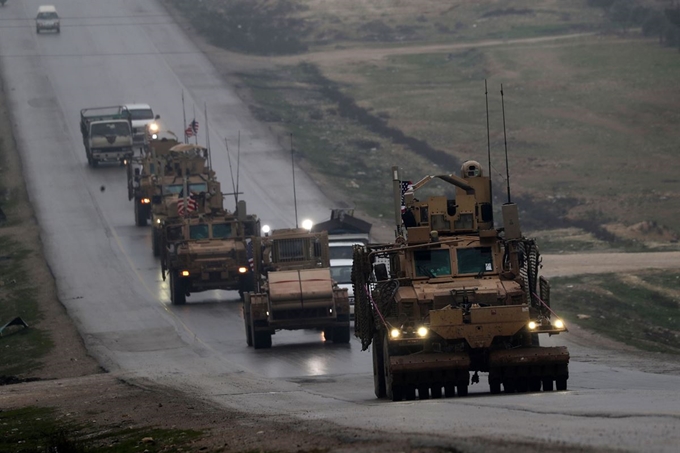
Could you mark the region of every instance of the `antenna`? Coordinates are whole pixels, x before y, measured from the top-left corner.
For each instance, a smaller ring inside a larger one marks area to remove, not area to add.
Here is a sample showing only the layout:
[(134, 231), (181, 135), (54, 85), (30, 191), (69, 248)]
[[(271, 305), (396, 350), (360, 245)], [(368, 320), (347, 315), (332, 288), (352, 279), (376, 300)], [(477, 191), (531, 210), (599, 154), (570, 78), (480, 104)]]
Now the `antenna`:
[(240, 175), (240, 130), (238, 131), (237, 152), (237, 160), (236, 191), (236, 198), (238, 202), (239, 183)]
[(186, 130), (187, 126), (186, 118), (185, 103), (184, 96), (184, 92), (182, 89), (182, 98), (183, 114), (183, 118), (184, 138), (184, 143), (187, 144), (187, 134)]
[(490, 140), (490, 134), (489, 115), (488, 92), (487, 84), (487, 80), (485, 78), (485, 90), (486, 112), (486, 116), (487, 138), (488, 164), (489, 177), (491, 177), (491, 163)]
[(293, 135), (291, 132), (290, 137), (291, 155), (293, 183), (294, 200), (295, 220), (296, 228), (299, 228), (298, 222), (297, 201), (296, 195), (295, 174), (295, 165), (294, 156), (293, 139)]
[(501, 83), (501, 89), (502, 113), (503, 122), (504, 144), (505, 151), (506, 169), (507, 195), (508, 199), (507, 203), (509, 204), (511, 203), (510, 180), (509, 168), (508, 159), (507, 138), (506, 129), (505, 115), (504, 104), (504, 96), (503, 87)]
[(239, 205), (238, 204), (238, 196), (235, 184), (232, 165), (229, 151), (227, 138), (225, 136), (225, 144), (227, 152), (228, 159), (230, 170), (232, 186), (233, 193), (235, 200), (235, 206)]
[(208, 166), (210, 171), (212, 171), (212, 167), (211, 152), (210, 148), (209, 129), (209, 125), (207, 109), (207, 105), (205, 103), (204, 105), (204, 113), (206, 125), (206, 145), (208, 156)]
[[(193, 111), (192, 130), (196, 120), (195, 104), (193, 106)], [(198, 135), (197, 130), (194, 130), (193, 133), (195, 140), (195, 144), (198, 145)]]

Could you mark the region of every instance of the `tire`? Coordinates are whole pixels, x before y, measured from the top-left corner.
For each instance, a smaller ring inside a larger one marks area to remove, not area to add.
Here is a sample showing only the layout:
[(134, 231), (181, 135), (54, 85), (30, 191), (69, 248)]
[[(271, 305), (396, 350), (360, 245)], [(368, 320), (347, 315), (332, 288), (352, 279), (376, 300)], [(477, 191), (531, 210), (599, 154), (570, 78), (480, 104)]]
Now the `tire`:
[(389, 345), (386, 334), (382, 342), (383, 350), (384, 370), (385, 392), (385, 396), (392, 401), (401, 401), (404, 396), (404, 389), (402, 386), (393, 383), (393, 378), (390, 367), (390, 358)]
[(93, 158), (92, 159), (91, 166), (94, 168), (98, 166), (99, 162), (99, 161)]
[(490, 393), (493, 394), (497, 394), (501, 393), (501, 381), (498, 379), (492, 379), (494, 380), (489, 380)]
[(567, 378), (565, 377), (557, 377), (555, 381), (555, 387), (556, 391), (566, 391), (567, 389)]
[(57, 33), (60, 34), (60, 28), (59, 26), (56, 30)]
[(36, 33), (39, 34), (40, 34), (40, 28), (38, 27), (36, 27)]
[(170, 271), (170, 283), (171, 301), (172, 305), (182, 305), (186, 303), (186, 291), (185, 287), (186, 283), (183, 279), (179, 277), (177, 271)]
[(377, 398), (384, 398), (386, 395), (384, 361), (384, 355), (382, 339), (379, 335), (375, 335), (372, 342), (373, 364), (374, 391)]
[(158, 230), (155, 226), (152, 231), (152, 246), (153, 256), (155, 257), (159, 257), (160, 255), (160, 238), (158, 232)]
[(348, 344), (350, 341), (350, 329), (349, 325), (345, 326), (333, 327), (333, 333), (332, 342), (339, 344)]
[(147, 221), (146, 208), (141, 203), (139, 199), (135, 197), (135, 222), (136, 226), (142, 226), (142, 227), (147, 225)]
[(457, 386), (457, 390), (458, 396), (462, 397), (468, 395), (468, 385), (466, 384), (458, 384)]
[(553, 391), (553, 379), (550, 377), (542, 379), (542, 383), (543, 391)]
[(244, 302), (243, 308), (244, 312), (244, 324), (246, 336), (247, 346), (252, 347), (253, 345), (252, 331), (251, 327), (250, 310), (250, 296), (246, 295)]
[(267, 331), (263, 332), (262, 331), (258, 332), (253, 330), (252, 334), (253, 340), (253, 345), (254, 349), (266, 349), (271, 348), (272, 344), (271, 333)]

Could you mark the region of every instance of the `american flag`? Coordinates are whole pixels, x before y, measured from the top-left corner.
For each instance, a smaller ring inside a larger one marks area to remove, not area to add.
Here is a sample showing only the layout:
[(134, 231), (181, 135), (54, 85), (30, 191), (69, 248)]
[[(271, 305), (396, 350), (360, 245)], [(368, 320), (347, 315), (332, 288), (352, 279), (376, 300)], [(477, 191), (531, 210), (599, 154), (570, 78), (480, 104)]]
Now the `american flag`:
[[(186, 200), (186, 212), (189, 213), (196, 211), (198, 208), (198, 203), (196, 199), (191, 194)], [(185, 201), (183, 198), (179, 198), (177, 212), (178, 210), (178, 215), (183, 216), (185, 213)]]
[(185, 130), (185, 134), (187, 137), (191, 137), (197, 135), (198, 133), (199, 128), (199, 124), (197, 120), (193, 119)]
[(412, 188), (412, 181), (400, 181), (401, 193), (401, 212), (404, 213), (406, 209), (404, 196), (407, 191), (411, 188)]
[(254, 272), (254, 257), (253, 242), (251, 239), (247, 239), (246, 242), (246, 256), (249, 264), (250, 270)]

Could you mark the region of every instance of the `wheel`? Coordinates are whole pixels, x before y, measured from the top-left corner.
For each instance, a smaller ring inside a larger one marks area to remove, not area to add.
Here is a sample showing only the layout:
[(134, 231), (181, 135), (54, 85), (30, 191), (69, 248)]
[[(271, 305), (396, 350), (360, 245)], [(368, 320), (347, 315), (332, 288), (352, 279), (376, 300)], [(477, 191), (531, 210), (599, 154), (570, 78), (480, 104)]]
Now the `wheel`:
[(468, 394), (468, 385), (466, 384), (457, 384), (457, 388), (458, 396), (467, 396)]
[(154, 227), (152, 231), (152, 244), (153, 256), (155, 257), (159, 257), (160, 255), (160, 239), (158, 231), (158, 229)]
[(377, 398), (383, 398), (386, 396), (384, 363), (384, 354), (382, 342), (382, 337), (375, 335), (372, 342), (373, 364), (374, 391)]
[(36, 27), (36, 33), (39, 34), (40, 32), (40, 28), (38, 27)]
[(541, 389), (541, 379), (538, 377), (533, 377), (529, 378), (529, 391), (532, 392), (539, 392)]
[(265, 332), (259, 331), (254, 331), (254, 329), (252, 333), (253, 341), (253, 345), (254, 349), (264, 349), (271, 348), (272, 342), (271, 337), (271, 333), (266, 331)]
[(455, 395), (455, 383), (446, 382), (444, 386), (445, 396), (447, 398), (453, 398)]
[(430, 388), (431, 396), (432, 399), (438, 399), (442, 397), (442, 388), (444, 386), (440, 383), (433, 383)]
[(416, 399), (416, 387), (413, 385), (404, 385), (403, 388), (404, 399), (408, 401), (411, 401)]
[(385, 392), (385, 396), (393, 401), (401, 401), (404, 389), (400, 386), (393, 383), (393, 376), (391, 373), (389, 344), (386, 336), (382, 339), (383, 353)]
[(516, 379), (515, 388), (518, 393), (523, 393), (527, 392), (529, 387), (527, 378), (524, 377)]
[(254, 276), (250, 274), (246, 274), (239, 277), (239, 287), (238, 291), (239, 295), (241, 301), (244, 301), (245, 294), (249, 292), (254, 291), (255, 287), (254, 280)]
[(567, 389), (567, 378), (565, 377), (557, 377), (555, 381), (555, 386), (557, 391), (566, 391)]
[(503, 383), (503, 388), (505, 393), (514, 393), (515, 391), (515, 383), (513, 379), (506, 379)]
[(99, 161), (93, 158), (92, 161), (92, 167), (97, 167), (99, 163)]
[(429, 399), (430, 395), (430, 390), (428, 385), (421, 385), (417, 387), (418, 393), (418, 398), (422, 400), (427, 399)]
[(543, 391), (553, 391), (553, 379), (549, 377), (548, 378), (544, 378), (542, 381)]
[(177, 271), (170, 271), (170, 280), (171, 302), (174, 305), (182, 305), (186, 303), (186, 296), (185, 281), (178, 275)]
[(350, 342), (350, 329), (349, 325), (345, 326), (339, 326), (333, 328), (333, 333), (332, 342), (339, 344), (346, 344)]
[(334, 328), (332, 327), (328, 327), (323, 329), (324, 339), (324, 341), (328, 342), (333, 341)]
[(491, 379), (493, 380), (489, 380), (490, 392), (492, 394), (497, 394), (501, 393), (501, 381), (497, 379)]
[(143, 206), (138, 198), (135, 198), (135, 224), (138, 226), (147, 226), (147, 217), (146, 210), (145, 206)]
[(246, 294), (246, 298), (243, 305), (244, 319), (244, 324), (246, 336), (247, 346), (251, 347), (253, 344), (251, 324), (250, 313), (250, 296)]

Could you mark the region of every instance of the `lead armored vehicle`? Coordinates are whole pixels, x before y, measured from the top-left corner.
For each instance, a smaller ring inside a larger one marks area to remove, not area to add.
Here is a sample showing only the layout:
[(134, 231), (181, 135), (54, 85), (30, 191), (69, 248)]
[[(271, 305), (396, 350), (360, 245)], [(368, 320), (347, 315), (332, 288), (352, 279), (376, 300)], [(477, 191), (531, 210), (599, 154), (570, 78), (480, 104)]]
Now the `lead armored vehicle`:
[[(479, 372), (487, 373), (490, 393), (567, 390), (569, 353), (565, 347), (545, 347), (539, 345), (539, 334), (553, 335), (567, 331), (564, 322), (550, 309), (550, 288), (547, 280), (539, 276), (540, 257), (536, 242), (523, 236), (520, 229), (517, 205), (509, 203), (502, 206), (503, 228), (494, 228), (490, 179), (484, 175), (478, 162), (469, 161), (462, 165), (461, 175), (427, 176), (403, 191), (397, 168), (393, 168), (395, 199), (396, 240), (393, 244), (355, 246), (352, 276), (355, 300), (355, 333), (360, 338), (364, 349), (372, 348), (375, 395), (393, 400), (437, 398), (467, 395), (469, 384), (479, 382)], [(419, 201), (415, 193), (435, 179), (451, 184), (453, 196), (435, 195)]]

